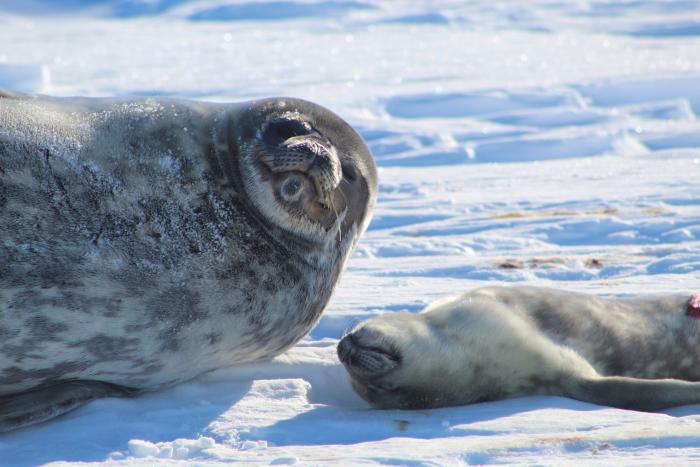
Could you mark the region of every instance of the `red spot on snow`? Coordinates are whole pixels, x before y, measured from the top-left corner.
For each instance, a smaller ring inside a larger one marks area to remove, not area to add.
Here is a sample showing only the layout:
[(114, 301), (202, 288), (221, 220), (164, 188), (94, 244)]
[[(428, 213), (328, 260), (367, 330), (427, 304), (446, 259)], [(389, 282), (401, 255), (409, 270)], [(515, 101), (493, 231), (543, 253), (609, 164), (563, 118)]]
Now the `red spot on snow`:
[(687, 315), (695, 318), (700, 320), (700, 294), (692, 294), (688, 302), (687, 307)]

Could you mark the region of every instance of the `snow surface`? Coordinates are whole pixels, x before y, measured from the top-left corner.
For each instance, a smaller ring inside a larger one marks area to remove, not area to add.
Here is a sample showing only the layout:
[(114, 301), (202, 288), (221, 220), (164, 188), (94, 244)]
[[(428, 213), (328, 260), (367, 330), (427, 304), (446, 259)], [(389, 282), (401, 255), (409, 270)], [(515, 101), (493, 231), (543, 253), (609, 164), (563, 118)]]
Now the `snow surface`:
[(700, 462), (700, 406), (681, 407), (660, 414), (623, 411), (555, 397), (530, 397), (430, 411), (375, 411), (354, 395), (334, 352), (338, 337), (364, 318), (401, 310), (416, 312), (434, 298), (486, 284), (528, 283), (610, 295), (688, 291), (700, 288), (700, 4), (696, 0), (463, 1), (205, 0), (0, 0), (0, 87), (59, 95), (168, 95), (229, 102), (278, 94), (308, 98), (336, 111), (357, 127), (372, 148), (380, 170), (380, 193), (374, 217), (319, 325), (296, 348), (272, 362), (221, 370), (168, 390), (135, 399), (101, 399), (53, 422), (0, 436), (0, 466), (93, 462), (107, 465), (328, 464), (442, 465), (461, 464), (687, 465)]

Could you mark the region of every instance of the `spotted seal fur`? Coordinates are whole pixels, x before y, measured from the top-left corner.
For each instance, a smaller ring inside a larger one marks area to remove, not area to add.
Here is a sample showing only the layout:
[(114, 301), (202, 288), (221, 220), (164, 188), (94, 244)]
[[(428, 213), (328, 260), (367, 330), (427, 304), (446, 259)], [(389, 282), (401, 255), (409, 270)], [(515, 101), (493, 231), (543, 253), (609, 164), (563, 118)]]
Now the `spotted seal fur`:
[(289, 348), (312, 328), (328, 301), (350, 251), (366, 227), (376, 198), (376, 171), (370, 152), (360, 136), (343, 120), (323, 107), (299, 99), (275, 98), (232, 104), (221, 104), (172, 99), (116, 99), (60, 98), (0, 92), (0, 432), (51, 418), (96, 397), (132, 394), (171, 385), (222, 366), (271, 358)]
[(355, 391), (377, 408), (427, 408), (465, 404), (531, 394), (559, 395), (593, 403), (628, 409), (651, 411), (682, 405), (700, 403), (700, 321), (691, 315), (688, 294), (620, 299), (602, 298), (593, 295), (519, 286), (483, 288), (432, 303), (421, 314), (391, 313), (363, 322), (339, 342), (338, 355), (348, 371)]

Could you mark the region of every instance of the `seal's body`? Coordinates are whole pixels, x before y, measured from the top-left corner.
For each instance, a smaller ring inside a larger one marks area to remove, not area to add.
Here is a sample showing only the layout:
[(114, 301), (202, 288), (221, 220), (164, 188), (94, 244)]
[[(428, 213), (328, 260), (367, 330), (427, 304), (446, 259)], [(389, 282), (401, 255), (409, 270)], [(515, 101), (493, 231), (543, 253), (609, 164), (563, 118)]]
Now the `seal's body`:
[(355, 390), (376, 408), (424, 408), (463, 404), (531, 394), (560, 395), (604, 405), (641, 410), (653, 410), (700, 402), (700, 320), (688, 315), (688, 295), (610, 299), (584, 294), (531, 287), (494, 287), (480, 289), (430, 304), (421, 314), (395, 313), (368, 320), (342, 339), (338, 347), (338, 354), (349, 373)]
[[(269, 99), (230, 105), (163, 99), (117, 100), (76, 98), (60, 99), (0, 93), (0, 397), (0, 429), (9, 429), (61, 413), (56, 406), (66, 402), (171, 385), (219, 367), (273, 357), (293, 345), (312, 328), (327, 303), (349, 252), (368, 222), (376, 191), (376, 174), (370, 154), (360, 137), (341, 119), (322, 107), (296, 99)], [(38, 401), (37, 391), (52, 401), (37, 410), (24, 410)]]

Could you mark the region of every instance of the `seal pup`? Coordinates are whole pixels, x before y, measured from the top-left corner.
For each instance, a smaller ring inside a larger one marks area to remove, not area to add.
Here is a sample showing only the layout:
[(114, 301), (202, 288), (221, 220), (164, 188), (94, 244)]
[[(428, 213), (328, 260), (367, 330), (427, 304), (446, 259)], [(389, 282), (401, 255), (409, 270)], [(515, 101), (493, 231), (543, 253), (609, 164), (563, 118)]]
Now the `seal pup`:
[(295, 98), (273, 98), (233, 104), (220, 104), (171, 99), (117, 99), (61, 98), (0, 92), (0, 432), (54, 417), (97, 397), (134, 394), (171, 385), (220, 367), (274, 357), (293, 345), (314, 326), (330, 297), (348, 255), (368, 223), (377, 192), (376, 168), (365, 142), (345, 121), (323, 107)]
[(338, 355), (348, 372), (355, 391), (376, 408), (420, 409), (473, 403), (534, 394), (563, 396), (597, 404), (636, 410), (650, 411), (700, 402), (700, 322), (697, 318), (700, 300), (690, 301), (688, 295), (611, 299), (585, 294), (522, 286), (483, 288), (432, 303), (419, 314), (393, 313), (370, 319), (360, 324), (338, 343)]

